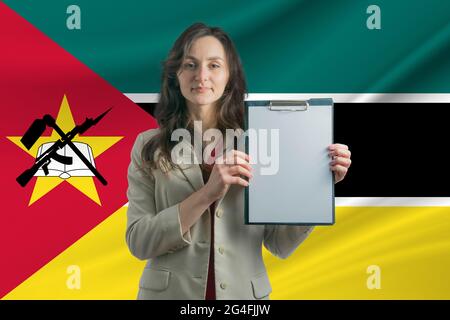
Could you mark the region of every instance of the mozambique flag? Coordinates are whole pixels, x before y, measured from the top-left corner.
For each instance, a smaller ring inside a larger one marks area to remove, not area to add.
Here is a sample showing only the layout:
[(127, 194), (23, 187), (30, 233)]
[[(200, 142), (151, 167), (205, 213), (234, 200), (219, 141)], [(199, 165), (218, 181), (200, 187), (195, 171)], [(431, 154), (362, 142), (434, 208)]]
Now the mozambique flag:
[[(133, 141), (137, 133), (157, 125), (149, 113), (157, 102), (160, 85), (160, 64), (178, 35), (191, 24), (198, 21), (221, 27), (232, 36), (243, 62), (251, 99), (332, 97), (335, 103), (335, 141), (349, 145), (353, 161), (348, 176), (336, 186), (336, 225), (317, 228), (288, 259), (280, 260), (264, 250), (263, 254), (273, 289), (270, 299), (450, 299), (450, 174), (446, 155), (450, 101), (450, 3), (439, 0), (378, 0), (376, 5), (371, 1), (293, 1), (289, 0), (215, 1), (194, 0), (177, 4), (167, 1), (136, 1), (129, 5), (118, 2), (77, 0), (76, 4), (68, 1), (6, 1), (0, 3), (0, 103), (3, 120), (0, 129), (2, 211), (0, 215), (0, 296), (4, 299), (135, 299), (143, 263), (132, 257), (125, 245), (126, 170)], [(73, 142), (106, 180), (106, 186), (88, 170), (81, 174), (63, 168), (54, 160), (48, 165), (49, 175), (42, 171), (22, 188), (15, 179), (33, 164), (61, 136), (49, 126), (29, 151), (20, 140), (35, 120), (51, 115), (65, 134), (87, 119), (95, 119), (110, 108), (109, 112), (85, 132), (73, 137)], [(368, 28), (375, 18), (379, 28)]]

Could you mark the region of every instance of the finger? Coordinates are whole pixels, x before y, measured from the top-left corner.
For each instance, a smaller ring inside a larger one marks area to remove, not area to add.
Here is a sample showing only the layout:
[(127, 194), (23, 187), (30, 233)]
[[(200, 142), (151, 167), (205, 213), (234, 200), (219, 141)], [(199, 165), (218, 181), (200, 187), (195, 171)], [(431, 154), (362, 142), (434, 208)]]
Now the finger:
[(248, 162), (245, 162), (245, 160), (240, 160), (237, 162), (241, 162), (234, 165), (230, 165), (230, 167), (239, 166), (240, 166), (244, 168), (250, 172), (253, 172), (253, 168), (251, 166)]
[(234, 166), (229, 168), (229, 174), (234, 176), (235, 175), (242, 175), (248, 177), (250, 180), (253, 176), (250, 171), (242, 166)]
[(347, 149), (347, 150), (349, 149), (347, 145), (343, 144), (336, 143), (334, 144), (329, 145), (328, 149), (330, 150), (341, 149)]
[(249, 182), (244, 179), (240, 177), (234, 176), (230, 176), (227, 182), (226, 180), (225, 183), (230, 184), (237, 184), (245, 187), (249, 186)]
[(346, 149), (336, 149), (329, 152), (330, 157), (340, 156), (342, 157), (349, 158), (351, 157), (351, 153), (350, 150)]
[(241, 166), (245, 168), (247, 170), (251, 172), (253, 171), (253, 169), (251, 165), (245, 160), (241, 158), (236, 158), (232, 160), (230, 160), (216, 159), (215, 164), (224, 165), (227, 167), (237, 166)]
[(244, 164), (249, 164), (249, 162), (248, 160), (237, 155), (229, 155), (225, 160), (225, 164), (229, 165)]
[(343, 177), (347, 173), (348, 169), (348, 168), (345, 167), (340, 165), (334, 165), (336, 166), (331, 166), (331, 170), (336, 173), (342, 176)]
[(335, 183), (342, 181), (345, 177), (347, 173), (347, 168), (338, 165), (336, 166), (331, 167), (331, 170), (334, 171)]
[(333, 166), (334, 165), (341, 165), (347, 168), (349, 168), (351, 164), (351, 159), (342, 157), (334, 157), (334, 159), (329, 163)]
[(351, 156), (351, 151), (347, 149), (338, 148), (330, 151), (329, 152), (330, 155), (336, 155), (340, 156), (349, 157)]

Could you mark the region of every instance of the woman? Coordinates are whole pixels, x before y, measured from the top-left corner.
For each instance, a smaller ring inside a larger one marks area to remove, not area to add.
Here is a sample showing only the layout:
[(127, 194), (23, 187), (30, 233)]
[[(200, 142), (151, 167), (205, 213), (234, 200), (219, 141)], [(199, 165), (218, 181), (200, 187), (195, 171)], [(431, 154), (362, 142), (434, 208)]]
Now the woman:
[[(195, 121), (201, 121), (201, 130), (215, 128), (224, 133), (226, 129), (243, 129), (244, 99), (246, 85), (240, 59), (230, 38), (220, 28), (213, 28), (197, 23), (186, 29), (176, 41), (164, 64), (160, 101), (157, 107), (156, 115), (160, 128), (144, 132), (139, 135), (132, 150), (132, 160), (128, 171), (129, 187), (127, 195), (129, 200), (126, 239), (130, 250), (138, 259), (148, 260), (140, 281), (138, 299), (268, 299), (271, 288), (262, 257), (262, 244), (273, 254), (282, 258), (288, 257), (314, 228), (302, 226), (244, 225), (244, 189), (253, 175), (248, 155), (240, 151), (232, 150), (220, 155), (211, 154), (213, 163), (187, 164), (178, 158), (178, 153), (173, 152), (178, 141), (172, 141), (172, 134), (176, 129), (185, 128), (194, 135)], [(331, 166), (336, 181), (343, 180), (350, 165), (350, 152), (345, 145), (335, 144), (330, 146)]]

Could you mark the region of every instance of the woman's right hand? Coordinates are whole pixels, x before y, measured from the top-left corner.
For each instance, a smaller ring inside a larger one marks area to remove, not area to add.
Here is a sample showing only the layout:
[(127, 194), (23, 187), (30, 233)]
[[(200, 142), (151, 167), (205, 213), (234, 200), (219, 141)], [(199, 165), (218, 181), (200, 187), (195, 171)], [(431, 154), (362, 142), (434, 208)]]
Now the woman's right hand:
[(208, 181), (205, 186), (205, 190), (208, 198), (213, 202), (224, 196), (228, 190), (231, 184), (236, 184), (246, 187), (250, 184), (246, 180), (241, 177), (241, 175), (250, 179), (254, 176), (251, 174), (252, 169), (249, 163), (250, 160), (248, 155), (241, 151), (235, 150), (231, 150), (223, 156), (216, 159)]

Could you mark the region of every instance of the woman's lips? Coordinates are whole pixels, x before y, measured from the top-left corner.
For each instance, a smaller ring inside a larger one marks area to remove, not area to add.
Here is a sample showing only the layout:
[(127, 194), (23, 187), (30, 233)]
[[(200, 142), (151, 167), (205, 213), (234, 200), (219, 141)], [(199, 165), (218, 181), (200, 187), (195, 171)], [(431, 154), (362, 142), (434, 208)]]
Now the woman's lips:
[(196, 87), (198, 88), (193, 88), (192, 90), (198, 93), (203, 93), (207, 92), (210, 88), (204, 87)]

